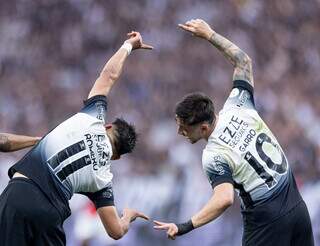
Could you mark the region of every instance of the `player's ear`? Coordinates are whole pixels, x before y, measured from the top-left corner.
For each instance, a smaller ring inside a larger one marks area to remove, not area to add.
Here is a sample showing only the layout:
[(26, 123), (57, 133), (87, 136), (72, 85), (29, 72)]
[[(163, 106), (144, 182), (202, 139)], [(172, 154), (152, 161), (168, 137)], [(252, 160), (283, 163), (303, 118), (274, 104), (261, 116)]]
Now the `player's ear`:
[(200, 127), (202, 135), (203, 134), (207, 134), (207, 133), (210, 129), (209, 125), (207, 124), (209, 123), (202, 123)]
[(208, 127), (207, 128), (207, 124), (206, 123), (203, 123), (200, 125), (200, 129), (202, 133), (206, 132)]
[(111, 123), (109, 124), (105, 124), (105, 129), (107, 130), (112, 128), (113, 126)]

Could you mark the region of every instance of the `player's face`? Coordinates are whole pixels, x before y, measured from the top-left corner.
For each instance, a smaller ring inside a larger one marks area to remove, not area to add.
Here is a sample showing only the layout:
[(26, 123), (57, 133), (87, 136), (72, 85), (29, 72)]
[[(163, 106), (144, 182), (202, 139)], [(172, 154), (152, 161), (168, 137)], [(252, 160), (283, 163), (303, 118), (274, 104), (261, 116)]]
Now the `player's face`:
[(114, 140), (112, 140), (116, 137), (114, 137), (116, 133), (114, 132), (114, 128), (112, 124), (106, 124), (105, 127), (108, 137), (111, 139), (112, 144), (112, 148), (113, 154), (111, 158), (111, 160), (116, 160), (120, 159), (121, 156), (117, 153), (116, 149), (113, 144)]
[(184, 136), (189, 142), (193, 144), (195, 143), (202, 138), (201, 129), (200, 125), (199, 124), (195, 125), (189, 125), (183, 124), (181, 120), (177, 117), (176, 116), (176, 121), (178, 128), (178, 134)]

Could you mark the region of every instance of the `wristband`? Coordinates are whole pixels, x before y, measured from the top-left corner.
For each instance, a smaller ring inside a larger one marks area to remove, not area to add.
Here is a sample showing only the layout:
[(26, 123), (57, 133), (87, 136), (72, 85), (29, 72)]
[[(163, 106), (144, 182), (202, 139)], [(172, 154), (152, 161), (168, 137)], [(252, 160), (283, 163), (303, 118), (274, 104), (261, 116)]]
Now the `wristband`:
[(129, 56), (132, 50), (132, 44), (126, 42), (120, 47), (124, 49), (128, 52), (128, 54)]
[(178, 231), (177, 235), (179, 236), (187, 233), (193, 230), (194, 228), (191, 218), (190, 220), (184, 223), (178, 224), (177, 223)]

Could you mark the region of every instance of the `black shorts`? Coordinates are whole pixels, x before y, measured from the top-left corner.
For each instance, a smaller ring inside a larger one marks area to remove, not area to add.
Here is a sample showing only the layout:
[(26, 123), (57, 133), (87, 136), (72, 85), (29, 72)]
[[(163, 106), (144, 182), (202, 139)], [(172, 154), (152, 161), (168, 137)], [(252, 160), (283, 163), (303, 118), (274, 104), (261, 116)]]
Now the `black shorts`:
[(301, 202), (287, 213), (276, 220), (266, 225), (255, 228), (244, 228), (244, 231), (242, 243), (243, 246), (314, 246), (314, 241), (310, 217), (305, 203), (302, 199)]
[(13, 178), (0, 196), (0, 240), (2, 246), (52, 246), (61, 246), (66, 245), (66, 240), (62, 225), (63, 221), (60, 215), (56, 209), (33, 181), (29, 179), (18, 177), (20, 178)]

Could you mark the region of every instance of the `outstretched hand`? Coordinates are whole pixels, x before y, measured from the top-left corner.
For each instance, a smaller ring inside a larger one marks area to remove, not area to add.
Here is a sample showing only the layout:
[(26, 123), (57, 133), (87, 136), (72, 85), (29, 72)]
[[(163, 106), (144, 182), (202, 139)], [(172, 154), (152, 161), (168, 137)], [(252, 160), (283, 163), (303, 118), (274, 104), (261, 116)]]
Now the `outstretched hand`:
[(176, 224), (172, 223), (166, 223), (154, 220), (155, 221), (153, 221), (155, 225), (154, 224), (154, 229), (159, 230), (163, 230), (167, 231), (167, 237), (170, 239), (175, 240), (176, 237), (178, 232), (178, 228)]
[(139, 32), (132, 31), (126, 35), (130, 38), (126, 40), (125, 43), (130, 43), (132, 45), (132, 49), (145, 49), (152, 50), (153, 48), (153, 46), (146, 44), (143, 43), (142, 37), (140, 33)]
[(192, 35), (205, 39), (209, 40), (211, 36), (215, 33), (212, 29), (204, 20), (200, 19), (193, 19), (183, 24), (178, 24), (178, 26), (182, 29), (191, 33), (192, 33)]

